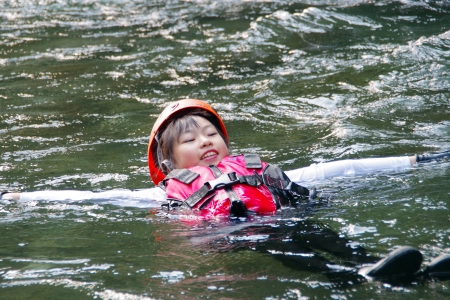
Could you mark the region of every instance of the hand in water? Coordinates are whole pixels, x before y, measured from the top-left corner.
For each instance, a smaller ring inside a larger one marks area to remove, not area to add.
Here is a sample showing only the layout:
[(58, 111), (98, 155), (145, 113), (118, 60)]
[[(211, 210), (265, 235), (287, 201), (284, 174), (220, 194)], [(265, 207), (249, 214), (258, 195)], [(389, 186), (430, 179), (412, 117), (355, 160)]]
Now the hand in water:
[(20, 200), (20, 193), (14, 192), (1, 192), (0, 197), (0, 201), (1, 199), (10, 200), (16, 200), (16, 201)]
[(428, 162), (434, 160), (438, 160), (446, 157), (450, 157), (450, 152), (448, 149), (447, 151), (437, 152), (433, 152), (428, 154), (418, 155), (415, 156), (415, 160), (417, 163), (424, 162)]

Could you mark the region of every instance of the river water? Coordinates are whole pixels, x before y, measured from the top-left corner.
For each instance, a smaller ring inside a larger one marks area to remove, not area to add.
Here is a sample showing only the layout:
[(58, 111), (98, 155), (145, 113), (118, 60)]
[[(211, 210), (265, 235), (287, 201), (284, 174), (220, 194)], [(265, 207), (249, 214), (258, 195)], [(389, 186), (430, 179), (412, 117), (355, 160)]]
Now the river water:
[[(405, 1), (322, 0), (314, 1), (108, 0), (14, 0), (0, 2), (0, 189), (21, 191), (58, 190), (99, 191), (152, 188), (146, 163), (148, 136), (154, 120), (169, 101), (188, 97), (206, 100), (218, 110), (227, 124), (234, 153), (259, 153), (263, 159), (289, 170), (318, 162), (352, 158), (411, 154), (450, 149), (450, 5), (448, 1)], [(450, 161), (421, 165), (410, 170), (336, 179), (317, 183), (317, 187), (338, 191), (337, 197), (305, 214), (299, 211), (269, 219), (227, 224), (208, 224), (192, 228), (161, 213), (124, 202), (108, 203), (43, 201), (23, 203), (0, 201), (0, 299), (177, 299), (208, 298), (235, 299), (437, 299), (450, 297), (449, 282), (414, 282), (400, 285), (325, 276), (308, 263), (304, 264), (278, 252), (293, 238), (311, 243), (307, 253), (299, 246), (285, 253), (304, 257), (319, 256), (342, 269), (349, 259), (330, 250), (334, 244), (345, 243), (380, 258), (399, 245), (410, 245), (423, 251), (425, 264), (440, 253), (450, 252), (449, 207), (450, 196), (449, 173)]]

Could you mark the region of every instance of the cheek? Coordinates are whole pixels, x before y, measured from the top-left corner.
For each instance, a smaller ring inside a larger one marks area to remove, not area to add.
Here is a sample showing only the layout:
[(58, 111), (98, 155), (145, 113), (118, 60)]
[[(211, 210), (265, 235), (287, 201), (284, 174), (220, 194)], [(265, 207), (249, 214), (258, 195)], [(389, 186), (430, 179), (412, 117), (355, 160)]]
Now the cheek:
[(227, 154), (228, 156), (229, 152), (229, 149), (225, 141), (222, 140), (222, 148)]
[(179, 160), (181, 156), (181, 155), (179, 154), (183, 152), (182, 147), (181, 147), (178, 145), (173, 148), (172, 153), (173, 159), (175, 162)]
[(173, 154), (174, 164), (176, 168), (185, 168), (190, 165), (190, 164), (193, 159), (195, 152), (194, 154), (191, 148), (185, 145), (180, 145), (174, 149)]

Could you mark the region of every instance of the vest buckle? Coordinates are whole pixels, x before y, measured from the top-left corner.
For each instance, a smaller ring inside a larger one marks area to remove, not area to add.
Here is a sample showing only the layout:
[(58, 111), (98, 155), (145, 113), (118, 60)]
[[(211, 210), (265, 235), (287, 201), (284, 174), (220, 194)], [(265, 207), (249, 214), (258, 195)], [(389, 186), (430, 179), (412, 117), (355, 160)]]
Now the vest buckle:
[(209, 191), (213, 191), (218, 189), (227, 187), (239, 182), (239, 178), (237, 177), (235, 172), (231, 172), (229, 173), (223, 174), (217, 178), (216, 179), (205, 182), (205, 184), (209, 189)]

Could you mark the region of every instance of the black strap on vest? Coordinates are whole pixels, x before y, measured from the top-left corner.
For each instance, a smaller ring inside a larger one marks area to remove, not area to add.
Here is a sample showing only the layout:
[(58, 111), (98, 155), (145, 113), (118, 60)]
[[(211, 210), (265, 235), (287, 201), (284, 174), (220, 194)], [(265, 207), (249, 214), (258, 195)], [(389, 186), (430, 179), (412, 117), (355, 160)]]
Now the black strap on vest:
[(195, 180), (200, 175), (187, 169), (174, 169), (162, 180), (166, 181), (173, 178), (174, 178), (186, 184), (189, 184)]
[[(213, 172), (214, 175), (217, 179), (204, 183), (211, 185), (211, 182), (214, 186), (214, 190), (219, 188), (223, 188), (229, 196), (230, 204), (230, 217), (243, 217), (247, 216), (247, 210), (244, 203), (240, 200), (234, 191), (231, 187), (234, 184), (238, 182), (237, 177), (235, 172), (230, 173), (226, 174), (223, 174), (220, 169), (213, 165), (209, 166), (209, 167)], [(231, 179), (237, 178), (235, 180), (224, 183), (224, 181)], [(230, 178), (229, 174), (233, 176)]]
[(253, 169), (258, 169), (262, 168), (262, 163), (258, 154), (244, 154), (244, 159), (246, 166), (246, 168)]

